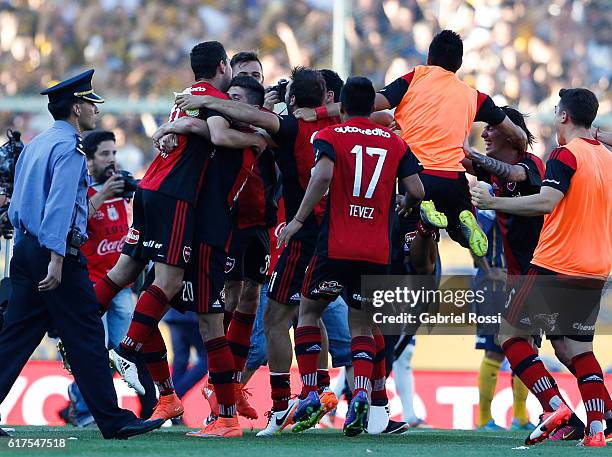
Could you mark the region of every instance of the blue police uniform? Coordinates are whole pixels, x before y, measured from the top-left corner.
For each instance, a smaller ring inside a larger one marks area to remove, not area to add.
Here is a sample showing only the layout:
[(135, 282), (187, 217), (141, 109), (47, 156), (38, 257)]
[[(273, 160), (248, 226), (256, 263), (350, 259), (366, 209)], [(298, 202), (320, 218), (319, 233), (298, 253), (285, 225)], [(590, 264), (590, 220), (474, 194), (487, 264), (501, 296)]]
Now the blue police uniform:
[[(89, 279), (85, 257), (79, 251), (78, 235), (68, 242), (71, 233), (81, 234), (81, 243), (85, 240), (88, 207), (87, 198), (88, 179), (85, 156), (80, 143), (80, 135), (71, 123), (59, 120), (51, 128), (33, 139), (24, 149), (17, 162), (13, 196), (9, 210), (9, 217), (15, 229), (15, 244), (10, 266), (11, 293), (5, 317), (6, 321), (0, 336), (0, 360), (3, 364), (0, 374), (0, 403), (5, 398), (23, 367), (50, 327), (56, 329), (63, 342), (76, 381), (104, 438), (124, 438), (158, 427), (162, 423), (148, 424), (136, 418), (132, 412), (119, 408), (108, 361), (103, 327), (99, 314), (100, 307)], [(79, 97), (90, 102), (99, 103), (104, 101), (90, 88), (93, 69), (41, 92), (49, 97), (51, 103)], [(37, 285), (47, 274), (52, 251), (63, 257), (61, 284), (53, 290), (40, 292)]]

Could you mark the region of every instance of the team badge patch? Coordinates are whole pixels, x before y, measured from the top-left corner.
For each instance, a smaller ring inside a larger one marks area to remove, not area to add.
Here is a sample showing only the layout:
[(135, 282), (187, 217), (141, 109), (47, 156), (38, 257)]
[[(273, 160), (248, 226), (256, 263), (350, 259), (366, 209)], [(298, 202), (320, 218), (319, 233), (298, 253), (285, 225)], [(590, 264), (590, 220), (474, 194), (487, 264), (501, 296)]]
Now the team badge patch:
[(183, 258), (186, 264), (187, 262), (188, 264), (190, 257), (192, 248), (190, 247), (192, 246), (184, 246), (183, 251)]
[(343, 285), (340, 284), (336, 281), (323, 281), (314, 289), (312, 293), (314, 294), (335, 295), (341, 293), (343, 289)]
[(235, 259), (233, 258), (227, 257), (224, 272), (226, 274), (230, 272), (231, 272), (235, 265)]
[(128, 244), (137, 244), (139, 239), (140, 234), (139, 231), (131, 227), (126, 237), (126, 241), (124, 241)]

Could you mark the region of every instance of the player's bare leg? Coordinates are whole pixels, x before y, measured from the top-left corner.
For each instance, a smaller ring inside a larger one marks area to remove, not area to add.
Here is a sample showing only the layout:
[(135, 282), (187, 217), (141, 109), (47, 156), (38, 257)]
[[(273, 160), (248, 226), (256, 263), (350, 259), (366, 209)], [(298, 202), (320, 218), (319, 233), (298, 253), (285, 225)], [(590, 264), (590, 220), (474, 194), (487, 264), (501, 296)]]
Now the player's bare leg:
[(243, 288), (244, 281), (226, 280), (224, 284), (224, 289), (225, 311), (232, 313), (237, 309), (239, 303)]
[(438, 253), (437, 243), (434, 234), (424, 235), (417, 233), (410, 247), (410, 264), (413, 270), (419, 275), (431, 275), (434, 273), (436, 260)]
[(270, 381), (273, 406), (268, 413), (268, 422), (266, 428), (260, 431), (256, 436), (261, 437), (270, 436), (280, 433), (284, 428), (293, 423), (293, 415), (298, 403), (296, 399), (291, 399), (290, 376), (290, 371), (292, 360), (292, 348), (288, 325), (295, 316), (297, 311), (296, 307), (285, 305), (269, 298), (264, 318), (264, 330), (266, 335), (268, 362), (270, 373)]

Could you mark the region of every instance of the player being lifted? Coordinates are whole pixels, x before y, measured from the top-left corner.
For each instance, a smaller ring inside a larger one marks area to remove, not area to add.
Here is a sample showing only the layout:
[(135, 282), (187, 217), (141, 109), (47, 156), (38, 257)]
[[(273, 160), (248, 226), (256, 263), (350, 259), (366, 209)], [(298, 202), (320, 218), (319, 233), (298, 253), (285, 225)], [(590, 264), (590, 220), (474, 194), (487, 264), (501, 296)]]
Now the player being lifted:
[[(444, 30), (435, 36), (429, 47), (427, 65), (416, 66), (412, 71), (389, 84), (376, 95), (374, 111), (395, 108), (395, 119), (401, 130), (401, 135), (424, 167), (421, 177), (425, 190), (425, 196), (418, 221), (419, 212), (415, 211), (402, 226), (402, 232), (417, 231), (410, 250), (410, 262), (416, 274), (430, 274), (434, 271), (437, 252), (437, 226), (445, 225), (436, 209), (445, 214), (448, 220), (447, 233), (464, 247), (469, 247), (477, 257), (485, 256), (487, 249), (487, 238), (479, 227), (472, 212), (468, 183), (461, 162), (464, 158), (463, 145), (474, 121), (481, 121), (497, 127), (521, 150), (526, 146), (526, 134), (508, 119), (500, 108), (496, 106), (489, 96), (472, 88), (458, 78), (456, 73), (462, 65), (463, 44), (459, 35), (449, 30)], [(317, 117), (313, 110), (300, 110), (295, 116), (311, 120)], [(339, 114), (339, 104), (327, 105), (327, 115), (332, 116)]]
[(303, 385), (299, 404), (294, 414), (294, 431), (300, 431), (315, 425), (323, 411), (317, 390), (317, 365), (321, 344), (319, 320), (327, 305), (342, 294), (349, 305), (349, 324), (351, 329), (354, 376), (354, 392), (344, 426), (346, 436), (355, 436), (363, 431), (369, 406), (368, 390), (385, 388), (371, 385), (371, 377), (376, 346), (371, 329), (372, 322), (361, 308), (361, 275), (386, 274), (390, 263), (390, 221), (395, 201), (396, 178), (400, 179), (407, 190), (402, 211), (408, 211), (420, 202), (425, 192), (418, 175), (422, 168), (404, 141), (388, 129), (382, 128), (368, 118), (373, 110), (375, 91), (368, 78), (354, 77), (348, 80), (341, 92), (341, 112), (343, 123), (323, 129), (316, 134), (313, 145), (316, 158), (316, 165), (299, 209), (279, 236), (279, 243), (290, 243), (327, 192), (326, 208), (314, 255), (309, 264), (303, 284), (295, 343), (295, 349)]

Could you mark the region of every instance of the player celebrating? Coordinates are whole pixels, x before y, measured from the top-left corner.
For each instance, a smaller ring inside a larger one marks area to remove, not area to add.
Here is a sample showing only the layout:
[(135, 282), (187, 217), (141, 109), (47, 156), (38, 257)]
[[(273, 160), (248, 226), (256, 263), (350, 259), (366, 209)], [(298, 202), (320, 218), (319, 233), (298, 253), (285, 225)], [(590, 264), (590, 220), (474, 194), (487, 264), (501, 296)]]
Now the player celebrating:
[[(490, 223), (491, 237), (495, 240), (500, 237), (500, 242), (490, 243), (486, 259), (485, 274), (477, 276), (476, 280), (483, 285), (485, 281), (489, 281), (489, 299), (482, 304), (494, 307), (478, 308), (481, 314), (493, 315), (498, 312), (505, 301), (505, 294), (503, 289), (506, 273), (513, 277), (527, 272), (543, 223), (543, 216), (527, 217), (515, 216), (498, 211)], [(468, 146), (463, 164), (468, 172), (477, 176), (480, 181), (490, 183), (496, 196), (516, 197), (535, 194), (539, 192), (544, 172), (544, 165), (538, 157), (514, 146), (497, 127), (487, 123), (481, 135), (486, 145), (486, 155), (481, 154)], [(503, 350), (495, 341), (494, 329), (483, 326), (477, 329), (478, 337), (476, 348), (486, 350), (479, 372), (480, 410), (479, 427), (489, 431), (501, 428), (494, 423), (491, 414), (491, 403), (496, 385), (498, 371), (504, 358)], [(529, 421), (526, 406), (527, 391), (523, 383), (514, 376), (512, 383), (514, 398), (514, 415), (512, 430), (530, 430), (534, 427)], [(501, 108), (508, 118), (525, 132), (530, 147), (535, 139), (525, 124), (524, 116), (515, 109), (506, 106)]]
[[(437, 231), (435, 224), (441, 225), (436, 208), (448, 217), (447, 230), (452, 239), (471, 249), (478, 258), (484, 256), (487, 249), (486, 237), (475, 220), (469, 198), (469, 188), (461, 162), (464, 157), (462, 145), (474, 121), (481, 121), (497, 126), (520, 149), (525, 148), (526, 140), (524, 132), (510, 121), (499, 107), (495, 105), (489, 96), (472, 88), (457, 78), (456, 73), (462, 64), (463, 44), (458, 34), (449, 30), (444, 30), (434, 37), (429, 48), (427, 65), (420, 66), (389, 84), (376, 95), (374, 111), (395, 108), (395, 119), (401, 130), (401, 136), (411, 148), (425, 169), (421, 175), (426, 194), (424, 203), (421, 207), (421, 222), (417, 221), (418, 212), (408, 220), (411, 226), (402, 228), (406, 232), (419, 229), (410, 249), (410, 261), (417, 274), (432, 274), (435, 268)], [(337, 105), (327, 105), (327, 115), (337, 115), (339, 109)], [(302, 110), (296, 116), (316, 119), (316, 114)]]
[[(193, 244), (199, 252), (202, 248), (201, 238), (212, 232), (207, 259), (220, 257), (224, 261), (223, 247), (229, 233), (229, 208), (224, 218), (223, 203), (215, 215), (215, 224), (212, 228), (209, 217), (204, 228), (200, 222), (201, 206), (209, 207), (207, 199), (224, 198), (219, 192), (210, 191), (219, 181), (224, 182), (225, 161), (232, 158), (219, 153), (208, 159), (214, 150), (206, 138), (196, 135), (178, 137), (178, 144), (170, 154), (163, 153), (157, 156), (139, 185), (134, 204), (134, 222), (117, 265), (95, 285), (98, 299), (103, 306), (125, 285), (134, 281), (149, 259), (155, 262), (155, 280), (139, 298), (128, 333), (117, 352), (112, 352), (114, 362), (123, 378), (136, 387), (140, 386), (134, 363), (137, 351), (141, 353), (160, 391), (160, 398), (152, 417), (170, 419), (182, 415), (184, 408), (174, 391), (166, 357), (166, 348), (157, 323), (168, 309), (170, 300), (183, 288), (184, 271), (190, 259)], [(196, 94), (207, 94), (227, 98), (224, 93), (231, 79), (231, 68), (223, 46), (217, 42), (204, 42), (193, 47), (190, 57), (196, 83), (186, 90)], [(197, 115), (207, 120), (212, 144), (218, 147), (262, 147), (262, 139), (259, 135), (231, 130), (225, 118), (209, 110), (201, 110)], [(210, 374), (234, 370), (222, 329), (221, 336), (209, 329), (208, 335), (219, 336), (214, 346), (207, 344)], [(235, 406), (233, 387), (230, 380), (229, 393), (224, 397), (229, 419), (233, 418)], [(175, 106), (170, 117), (171, 121), (185, 115)], [(203, 198), (199, 198), (197, 215), (194, 207), (201, 187)], [(200, 229), (194, 243), (193, 237), (196, 227)]]
[[(271, 135), (273, 141), (278, 147), (275, 151), (275, 159), (282, 175), (282, 185), (286, 220), (292, 220), (297, 211), (310, 178), (314, 160), (311, 144), (311, 139), (318, 130), (333, 124), (333, 120), (326, 119), (313, 123), (298, 121), (292, 114), (295, 109), (302, 107), (318, 107), (322, 105), (325, 94), (325, 82), (318, 71), (299, 67), (294, 69), (286, 93), (285, 99), (290, 114), (281, 116), (236, 102), (216, 99), (212, 97), (194, 97), (182, 96), (177, 99), (178, 104), (183, 110), (206, 106), (222, 113), (237, 121), (246, 122), (264, 129)], [(323, 210), (322, 204), (307, 220), (282, 253), (271, 278), (268, 295), (268, 304), (264, 318), (273, 405), (268, 425), (258, 436), (268, 436), (283, 429), (290, 423), (297, 401), (291, 399), (289, 370), (291, 366), (292, 350), (288, 324), (294, 317), (300, 300), (300, 291), (306, 268), (313, 254)], [(322, 393), (327, 410), (334, 409), (338, 401), (332, 393), (326, 391)]]
[(321, 416), (322, 407), (317, 391), (316, 373), (321, 343), (319, 320), (326, 306), (344, 292), (349, 301), (355, 388), (344, 426), (344, 433), (349, 437), (363, 432), (369, 403), (368, 396), (376, 346), (367, 316), (359, 310), (361, 289), (360, 276), (366, 274), (386, 274), (390, 261), (390, 215), (394, 201), (396, 178), (401, 179), (407, 190), (405, 205), (408, 209), (419, 203), (425, 193), (417, 173), (422, 169), (404, 142), (391, 131), (380, 127), (368, 119), (373, 109), (375, 90), (367, 78), (355, 77), (348, 80), (341, 93), (341, 111), (344, 122), (334, 127), (327, 127), (316, 134), (313, 145), (316, 155), (316, 166), (299, 209), (279, 236), (279, 243), (290, 243), (329, 189), (326, 209), (314, 256), (310, 262), (303, 286), (296, 334), (295, 349), (303, 385), (300, 402), (294, 414), (294, 432), (314, 426)]
[[(598, 141), (593, 138), (589, 130), (597, 112), (598, 102), (594, 94), (586, 89), (561, 89), (559, 105), (555, 109), (554, 123), (560, 147), (551, 152), (541, 190), (538, 194), (511, 198), (491, 196), (485, 184), (480, 183), (472, 189), (472, 201), (476, 206), (519, 216), (545, 215), (544, 225), (527, 276), (520, 287), (512, 290), (500, 334), (503, 350), (515, 373), (538, 399), (544, 410), (541, 422), (526, 440), (526, 444), (535, 444), (544, 440), (570, 419), (572, 412), (564, 401), (554, 380), (537, 356), (525, 335), (532, 334), (534, 321), (542, 316), (549, 318), (542, 326), (563, 341), (572, 364), (587, 414), (586, 435), (581, 444), (587, 446), (605, 446), (604, 413), (610, 409), (610, 400), (604, 385), (602, 370), (593, 352), (593, 336), (603, 287), (612, 267), (612, 193), (606, 173), (612, 166), (612, 154)], [(580, 237), (576, 237), (575, 229), (582, 226), (589, 229)], [(547, 310), (536, 309), (538, 305), (545, 305)]]

